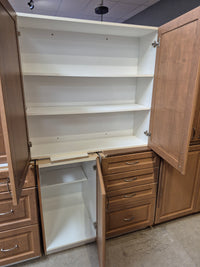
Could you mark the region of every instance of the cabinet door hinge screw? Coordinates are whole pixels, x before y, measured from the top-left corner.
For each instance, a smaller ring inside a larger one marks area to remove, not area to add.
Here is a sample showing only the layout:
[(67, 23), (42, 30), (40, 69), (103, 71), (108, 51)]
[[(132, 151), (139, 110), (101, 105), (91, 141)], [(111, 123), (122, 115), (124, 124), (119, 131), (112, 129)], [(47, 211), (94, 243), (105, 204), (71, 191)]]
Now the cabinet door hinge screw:
[(159, 47), (160, 47), (160, 39), (159, 37), (158, 41), (154, 41), (152, 44), (152, 45), (154, 48)]
[(150, 137), (151, 135), (151, 133), (146, 130), (144, 133), (146, 136)]

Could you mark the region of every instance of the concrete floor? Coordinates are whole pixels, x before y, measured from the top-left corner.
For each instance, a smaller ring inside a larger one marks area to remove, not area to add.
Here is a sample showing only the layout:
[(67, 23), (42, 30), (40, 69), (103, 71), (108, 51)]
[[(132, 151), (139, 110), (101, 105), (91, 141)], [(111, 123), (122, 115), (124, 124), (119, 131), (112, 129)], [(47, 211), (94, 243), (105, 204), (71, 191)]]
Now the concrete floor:
[[(112, 239), (106, 241), (106, 256), (107, 258), (106, 267), (183, 267), (187, 266), (191, 267), (200, 266), (200, 214), (196, 214), (166, 223), (155, 226), (151, 229), (150, 228)], [(96, 245), (92, 243), (88, 245), (58, 253), (36, 260), (29, 261), (25, 263), (14, 265), (18, 267), (94, 267), (98, 267), (98, 261)]]

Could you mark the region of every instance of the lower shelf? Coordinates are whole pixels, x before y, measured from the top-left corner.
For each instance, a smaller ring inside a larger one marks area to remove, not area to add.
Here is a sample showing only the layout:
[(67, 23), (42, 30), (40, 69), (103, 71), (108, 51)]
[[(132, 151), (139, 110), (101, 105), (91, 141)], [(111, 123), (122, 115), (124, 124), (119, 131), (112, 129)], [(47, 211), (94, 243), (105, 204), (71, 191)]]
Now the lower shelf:
[(62, 207), (59, 209), (51, 210), (44, 212), (44, 221), (49, 223), (45, 223), (46, 246), (47, 254), (49, 254), (66, 249), (70, 248), (87, 243), (92, 242), (96, 239), (96, 232), (87, 210), (84, 204), (78, 204), (72, 206)]
[(31, 149), (31, 154), (33, 159), (44, 158), (49, 158), (57, 156), (56, 157), (58, 161), (59, 157), (59, 153), (61, 156), (63, 160), (63, 154), (65, 154), (66, 158), (74, 152), (74, 154), (77, 154), (77, 157), (81, 157), (83, 153), (84, 156), (86, 152), (94, 152), (98, 151), (116, 149), (134, 147), (145, 146), (148, 144), (144, 140), (140, 139), (135, 136), (121, 136), (119, 137), (111, 137), (94, 139), (84, 140), (78, 141), (58, 142), (42, 144), (34, 144), (32, 148)]

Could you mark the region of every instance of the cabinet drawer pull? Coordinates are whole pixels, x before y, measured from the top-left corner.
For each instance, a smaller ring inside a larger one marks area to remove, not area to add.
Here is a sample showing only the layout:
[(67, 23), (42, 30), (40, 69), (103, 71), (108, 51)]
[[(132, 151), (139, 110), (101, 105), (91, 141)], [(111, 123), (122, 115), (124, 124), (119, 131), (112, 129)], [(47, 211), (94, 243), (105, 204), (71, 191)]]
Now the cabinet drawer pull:
[(131, 182), (137, 180), (137, 177), (134, 177), (130, 179), (124, 179), (125, 182)]
[(16, 244), (13, 248), (7, 249), (5, 249), (1, 248), (1, 252), (9, 252), (16, 249), (17, 247), (18, 249), (18, 245)]
[(122, 219), (126, 222), (129, 222), (133, 220), (134, 218), (134, 216), (133, 216), (129, 218), (126, 218)]
[(126, 165), (135, 165), (139, 163), (139, 161), (137, 161), (130, 163), (131, 162), (126, 162)]
[(7, 189), (10, 195), (11, 195), (11, 192), (9, 186), (10, 179), (8, 178), (7, 177), (6, 182), (0, 182), (0, 185), (6, 184), (7, 185)]
[(15, 211), (11, 209), (10, 211), (4, 213), (0, 213), (0, 216), (11, 214), (15, 213), (13, 212)]
[(136, 196), (136, 193), (131, 194), (125, 195), (122, 197), (127, 198), (133, 198), (131, 197)]

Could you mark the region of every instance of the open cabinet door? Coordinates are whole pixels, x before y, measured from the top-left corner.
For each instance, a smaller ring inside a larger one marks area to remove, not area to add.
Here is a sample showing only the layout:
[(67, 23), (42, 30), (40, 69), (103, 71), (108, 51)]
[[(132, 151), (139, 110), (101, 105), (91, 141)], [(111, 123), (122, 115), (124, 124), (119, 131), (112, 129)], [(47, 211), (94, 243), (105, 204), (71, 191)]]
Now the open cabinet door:
[(101, 170), (101, 167), (99, 158), (97, 158), (97, 242), (99, 261), (99, 266), (101, 267), (105, 267), (105, 236), (106, 232), (105, 225), (105, 209), (106, 195), (103, 178)]
[(200, 8), (197, 8), (164, 25), (159, 28), (158, 36), (160, 39), (160, 45), (157, 49), (155, 75), (150, 126), (151, 135), (149, 139), (149, 146), (160, 156), (183, 174), (185, 173), (189, 146), (196, 103), (197, 95), (199, 88), (199, 73), (200, 45)]
[(0, 109), (1, 117), (5, 148), (8, 162), (9, 173), (13, 202), (16, 205), (19, 199), (26, 175), (30, 158), (30, 154), (28, 144), (28, 139), (26, 119), (24, 104), (23, 90), (18, 48), (18, 44), (15, 18), (13, 17), (14, 12), (6, 0), (1, 0), (0, 3)]

